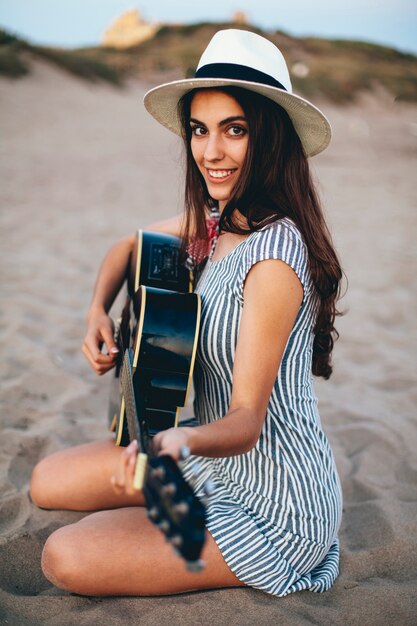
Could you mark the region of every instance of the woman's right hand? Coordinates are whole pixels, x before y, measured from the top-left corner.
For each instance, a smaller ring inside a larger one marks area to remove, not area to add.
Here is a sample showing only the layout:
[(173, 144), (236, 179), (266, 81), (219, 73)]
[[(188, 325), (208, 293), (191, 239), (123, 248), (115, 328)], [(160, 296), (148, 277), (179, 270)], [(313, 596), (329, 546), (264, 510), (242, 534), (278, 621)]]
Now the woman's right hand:
[[(135, 233), (124, 238), (112, 246), (103, 261), (96, 282), (92, 303), (87, 318), (87, 332), (83, 343), (82, 350), (90, 365), (98, 375), (102, 375), (115, 366), (118, 351), (114, 341), (114, 324), (107, 312), (111, 306), (126, 278), (132, 254), (136, 245), (136, 235)], [(163, 232), (180, 236), (182, 227), (183, 214), (149, 225), (148, 230), (159, 232)], [(103, 343), (106, 348), (103, 354), (102, 350)]]
[[(89, 312), (87, 320), (87, 329), (82, 348), (82, 352), (95, 372), (100, 375), (104, 374), (115, 366), (117, 356), (119, 351), (114, 341), (114, 325), (111, 318), (104, 309), (96, 310), (94, 309)], [(104, 345), (108, 354), (102, 352), (102, 345)]]

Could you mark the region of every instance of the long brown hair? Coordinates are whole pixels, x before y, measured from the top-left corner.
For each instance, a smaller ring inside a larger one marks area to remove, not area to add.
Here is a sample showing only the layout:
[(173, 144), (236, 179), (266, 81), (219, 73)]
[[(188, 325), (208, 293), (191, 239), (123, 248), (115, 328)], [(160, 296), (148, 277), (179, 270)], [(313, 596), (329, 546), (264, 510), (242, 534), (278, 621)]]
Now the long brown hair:
[[(314, 332), (312, 368), (313, 374), (328, 379), (332, 373), (331, 354), (335, 340), (338, 336), (334, 323), (337, 312), (336, 303), (340, 293), (342, 270), (328, 230), (310, 172), (308, 161), (299, 138), (286, 111), (271, 100), (249, 90), (233, 87), (221, 87), (221, 91), (233, 97), (244, 110), (249, 130), (249, 144), (240, 176), (220, 217), (219, 230), (240, 234), (248, 234), (286, 216), (293, 221), (303, 236), (308, 252), (311, 277), (318, 296), (318, 309)], [(207, 238), (206, 217), (202, 207), (211, 208), (217, 204), (209, 195), (205, 182), (197, 167), (191, 151), (190, 109), (195, 90), (185, 95), (179, 103), (179, 113), (182, 123), (187, 163), (185, 193), (186, 218), (183, 235), (184, 241), (189, 241), (192, 236), (201, 239)], [(236, 209), (246, 218), (248, 225), (247, 230), (237, 223)]]

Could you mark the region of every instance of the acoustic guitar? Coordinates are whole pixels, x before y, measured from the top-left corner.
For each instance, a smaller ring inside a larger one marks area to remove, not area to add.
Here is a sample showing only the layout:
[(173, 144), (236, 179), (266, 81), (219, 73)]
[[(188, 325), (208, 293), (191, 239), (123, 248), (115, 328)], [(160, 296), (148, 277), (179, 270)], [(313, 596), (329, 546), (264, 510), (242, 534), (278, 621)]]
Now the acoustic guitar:
[(194, 571), (201, 569), (200, 555), (205, 539), (205, 508), (184, 479), (175, 461), (169, 456), (155, 456), (152, 452), (152, 438), (157, 432), (178, 425), (179, 407), (186, 405), (192, 378), (200, 321), (200, 296), (191, 292), (190, 274), (180, 263), (180, 240), (167, 234), (138, 231), (136, 249), (133, 253), (127, 278), (128, 293), (121, 317), (116, 328), (116, 339), (119, 351), (112, 388), (109, 410), (111, 429), (116, 431), (116, 445), (126, 445), (135, 438), (139, 443), (140, 449), (135, 476), (135, 486), (144, 492), (149, 518), (158, 526), (180, 555), (186, 560), (188, 568)]

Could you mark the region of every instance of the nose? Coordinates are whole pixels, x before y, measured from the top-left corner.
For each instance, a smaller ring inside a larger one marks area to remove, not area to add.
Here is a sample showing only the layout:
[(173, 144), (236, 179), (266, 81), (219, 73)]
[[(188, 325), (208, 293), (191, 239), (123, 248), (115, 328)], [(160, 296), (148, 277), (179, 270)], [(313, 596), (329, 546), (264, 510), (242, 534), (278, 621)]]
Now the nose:
[(219, 161), (223, 158), (224, 154), (221, 138), (217, 133), (211, 133), (208, 137), (205, 145), (204, 156), (205, 160), (209, 162)]

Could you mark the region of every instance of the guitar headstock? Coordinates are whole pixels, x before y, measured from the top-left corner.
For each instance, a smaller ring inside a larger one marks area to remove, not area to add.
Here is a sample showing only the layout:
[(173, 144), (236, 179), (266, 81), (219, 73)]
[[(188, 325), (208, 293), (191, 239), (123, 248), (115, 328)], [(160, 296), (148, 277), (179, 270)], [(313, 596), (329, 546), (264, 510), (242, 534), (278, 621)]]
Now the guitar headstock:
[(157, 525), (177, 552), (186, 560), (188, 568), (193, 571), (199, 571), (204, 565), (200, 558), (205, 539), (205, 510), (204, 506), (194, 493), (183, 477), (177, 464), (169, 455), (155, 457), (148, 459), (148, 468), (144, 488), (144, 492), (150, 520)]

